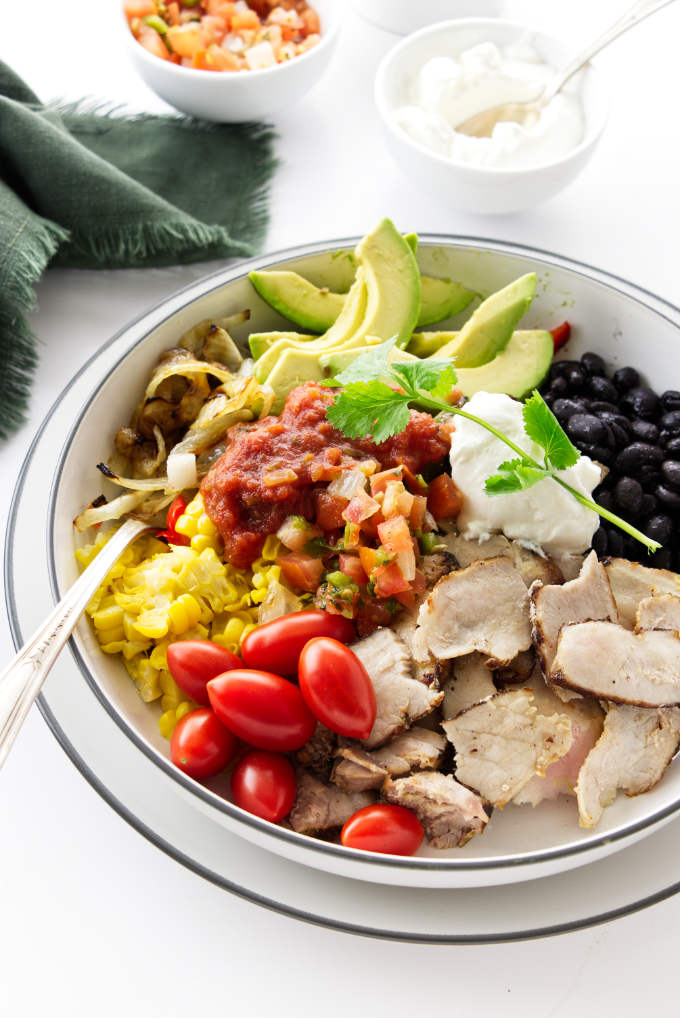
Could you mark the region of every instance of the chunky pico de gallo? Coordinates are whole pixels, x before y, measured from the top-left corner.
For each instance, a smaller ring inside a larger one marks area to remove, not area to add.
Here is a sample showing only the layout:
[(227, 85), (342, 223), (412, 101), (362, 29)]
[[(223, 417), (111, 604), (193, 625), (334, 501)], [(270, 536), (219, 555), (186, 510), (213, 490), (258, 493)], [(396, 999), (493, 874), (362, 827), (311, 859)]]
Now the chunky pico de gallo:
[(143, 47), (159, 58), (189, 68), (212, 71), (258, 70), (273, 67), (305, 52), (317, 44), (321, 36), (320, 20), (316, 11), (303, 0), (167, 0), (125, 0), (124, 9), (132, 34)]

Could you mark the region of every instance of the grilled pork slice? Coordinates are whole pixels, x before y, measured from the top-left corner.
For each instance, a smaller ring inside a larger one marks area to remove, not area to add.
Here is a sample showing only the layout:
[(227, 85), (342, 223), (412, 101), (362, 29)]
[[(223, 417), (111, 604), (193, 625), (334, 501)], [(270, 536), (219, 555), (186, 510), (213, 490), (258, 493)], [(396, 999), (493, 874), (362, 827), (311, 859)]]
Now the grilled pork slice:
[(585, 560), (578, 578), (560, 585), (533, 584), (529, 592), (533, 642), (544, 674), (549, 675), (556, 651), (559, 634), (564, 625), (592, 620), (617, 621), (617, 610), (606, 571), (598, 561), (595, 552), (591, 552)]
[(568, 752), (573, 740), (570, 718), (563, 714), (539, 715), (531, 689), (520, 689), (500, 693), (462, 712), (456, 718), (442, 723), (443, 727), (456, 752), (456, 777), (464, 784), (478, 791), (483, 799), (502, 809), (536, 775), (543, 776), (550, 765)]
[(413, 664), (407, 645), (395, 632), (387, 628), (382, 628), (352, 645), (352, 649), (361, 661), (371, 680), (375, 691), (377, 711), (375, 723), (369, 737), (363, 741), (363, 746), (368, 749), (377, 748), (432, 711), (441, 703), (443, 696), (435, 684), (429, 686), (413, 677)]
[(500, 685), (509, 684), (526, 683), (530, 678), (534, 670), (536, 661), (533, 648), (529, 650), (520, 652), (512, 661), (507, 664), (495, 669), (495, 679)]
[(375, 802), (375, 796), (367, 793), (347, 793), (336, 786), (326, 784), (307, 772), (301, 770), (298, 774), (297, 796), (289, 817), (290, 825), (295, 832), (311, 835), (339, 828), (358, 810)]
[(452, 776), (433, 771), (423, 771), (411, 776), (395, 780), (387, 779), (383, 786), (383, 794), (388, 802), (403, 806), (414, 811), (423, 826), (427, 838), (436, 847), (441, 849), (464, 845), (474, 835), (482, 833), (488, 817), (478, 796), (457, 782)]
[[(680, 596), (675, 596), (671, 594), (663, 594), (646, 598), (641, 601), (636, 612), (635, 631), (640, 632), (646, 630), (668, 630), (680, 635)], [(680, 594), (680, 587), (677, 592)]]
[(629, 630), (634, 628), (638, 606), (643, 599), (660, 594), (678, 594), (680, 578), (678, 575), (667, 570), (651, 568), (620, 558), (606, 560), (605, 565), (618, 611), (618, 622)]
[(414, 642), (418, 619), (418, 609), (414, 611), (401, 613), (390, 628), (403, 640), (407, 647), (412, 659), (413, 676), (420, 681), (435, 688), (441, 688), (450, 676), (450, 661), (438, 661), (431, 657), (425, 662), (415, 660)]
[(431, 655), (439, 659), (450, 659), (477, 651), (498, 662), (508, 663), (531, 645), (527, 590), (518, 572), (507, 558), (496, 557), (474, 563), (466, 568), (451, 573), (439, 581), (420, 608), (414, 642), (415, 655), (418, 660), (427, 661)]
[(630, 796), (646, 792), (659, 781), (680, 743), (680, 711), (677, 707), (654, 710), (614, 704), (610, 706), (604, 722), (602, 735), (588, 756), (580, 772), (576, 789), (581, 827), (591, 827), (597, 824), (605, 807), (613, 802), (619, 788)]
[(331, 780), (346, 791), (361, 791), (380, 787), (386, 777), (402, 777), (414, 771), (437, 769), (441, 764), (446, 745), (446, 739), (443, 735), (415, 725), (380, 749), (368, 753), (356, 745), (339, 748)]
[(443, 549), (424, 556), (421, 562), (421, 569), (424, 575), (428, 589), (432, 587), (444, 576), (450, 572), (458, 568), (458, 563), (454, 555), (447, 550)]
[(504, 557), (509, 559), (521, 575), (527, 587), (537, 579), (546, 584), (561, 583), (563, 578), (560, 568), (552, 559), (540, 555), (524, 547), (518, 541), (511, 541), (502, 535), (494, 535), (484, 542), (464, 538), (456, 533), (443, 536), (442, 541), (457, 560), (460, 567), (465, 568), (474, 562), (495, 557)]
[(318, 722), (312, 738), (297, 753), (297, 759), (304, 766), (322, 778), (327, 779), (330, 774), (338, 740), (337, 735)]
[(558, 640), (557, 651), (549, 678), (550, 682), (602, 699), (644, 707), (674, 706), (680, 703), (680, 640), (674, 633), (665, 631), (646, 631), (636, 634), (612, 622), (594, 621), (564, 627)]
[(493, 695), (497, 692), (494, 682), (493, 674), (486, 666), (482, 655), (476, 652), (456, 659), (452, 664), (452, 675), (444, 686), (444, 699), (442, 703), (442, 715), (444, 719), (451, 719), (461, 711)]
[(540, 715), (549, 716), (559, 712), (569, 718), (571, 725), (572, 743), (566, 754), (548, 766), (543, 777), (535, 776), (514, 797), (513, 802), (519, 805), (528, 804), (534, 806), (544, 800), (553, 800), (562, 795), (576, 795), (575, 788), (582, 765), (602, 733), (604, 713), (598, 702), (591, 698), (578, 697), (575, 701), (564, 703), (555, 694), (552, 688), (546, 684), (539, 665), (528, 683), (534, 695), (534, 703)]

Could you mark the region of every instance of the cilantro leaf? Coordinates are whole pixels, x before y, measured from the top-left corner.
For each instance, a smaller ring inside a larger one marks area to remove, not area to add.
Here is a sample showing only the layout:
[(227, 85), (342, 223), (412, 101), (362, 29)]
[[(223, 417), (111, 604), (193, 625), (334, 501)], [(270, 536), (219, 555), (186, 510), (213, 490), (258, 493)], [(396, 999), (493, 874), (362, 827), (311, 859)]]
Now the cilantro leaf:
[(390, 366), (392, 374), (399, 377), (412, 392), (423, 390), (436, 398), (445, 398), (450, 392), (456, 380), (456, 375), (452, 362), (445, 359), (423, 359), (418, 361), (396, 362)]
[(326, 415), (332, 424), (350, 438), (369, 437), (377, 444), (404, 430), (408, 424), (410, 416), (409, 406), (410, 396), (396, 392), (385, 383), (375, 379), (370, 381), (360, 381), (350, 382), (336, 397), (335, 401), (327, 410)]
[(498, 495), (514, 493), (528, 489), (540, 481), (550, 476), (548, 471), (537, 468), (527, 461), (518, 458), (501, 463), (497, 469), (497, 473), (486, 479), (485, 488), (487, 495)]
[(546, 463), (556, 470), (563, 470), (574, 465), (580, 457), (580, 452), (571, 442), (548, 406), (535, 389), (532, 395), (524, 404), (523, 409), (524, 428), (527, 435), (545, 450)]
[(388, 358), (390, 352), (395, 345), (396, 340), (392, 338), (383, 343), (369, 348), (354, 359), (345, 369), (341, 371), (333, 378), (325, 380), (323, 384), (327, 386), (347, 385), (354, 382), (367, 381), (389, 377), (391, 373), (391, 366)]

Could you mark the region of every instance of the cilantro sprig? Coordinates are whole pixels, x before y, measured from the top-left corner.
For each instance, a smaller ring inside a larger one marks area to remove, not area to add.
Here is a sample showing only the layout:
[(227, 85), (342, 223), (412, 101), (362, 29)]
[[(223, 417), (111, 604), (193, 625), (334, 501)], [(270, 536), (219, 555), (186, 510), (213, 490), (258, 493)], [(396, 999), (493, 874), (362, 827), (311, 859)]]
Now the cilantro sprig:
[(477, 424), (505, 444), (516, 456), (499, 464), (496, 473), (485, 480), (485, 490), (490, 497), (510, 494), (526, 490), (549, 478), (567, 491), (580, 503), (640, 542), (652, 552), (662, 547), (629, 523), (582, 494), (558, 474), (575, 465), (581, 456), (537, 390), (522, 405), (524, 432), (542, 450), (543, 460), (536, 459), (489, 422), (445, 401), (457, 379), (452, 360), (431, 358), (415, 361), (390, 361), (389, 355), (396, 342), (389, 340), (360, 355), (345, 369), (323, 384), (340, 388), (327, 412), (328, 421), (350, 438), (367, 437), (378, 443), (404, 430), (408, 424), (410, 407), (414, 405), (436, 413), (448, 413), (464, 417)]

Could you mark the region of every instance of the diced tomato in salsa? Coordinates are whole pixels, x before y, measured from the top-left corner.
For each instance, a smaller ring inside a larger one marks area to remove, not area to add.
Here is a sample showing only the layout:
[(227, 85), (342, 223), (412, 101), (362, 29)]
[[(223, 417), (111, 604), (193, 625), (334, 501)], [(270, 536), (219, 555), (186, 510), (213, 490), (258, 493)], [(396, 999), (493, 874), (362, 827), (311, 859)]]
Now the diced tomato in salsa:
[(434, 479), (429, 486), (427, 500), (427, 507), (437, 521), (456, 517), (460, 513), (462, 506), (462, 495), (449, 474), (443, 473)]

